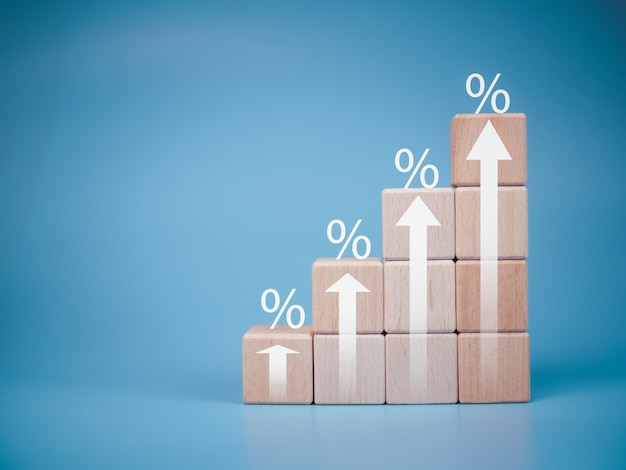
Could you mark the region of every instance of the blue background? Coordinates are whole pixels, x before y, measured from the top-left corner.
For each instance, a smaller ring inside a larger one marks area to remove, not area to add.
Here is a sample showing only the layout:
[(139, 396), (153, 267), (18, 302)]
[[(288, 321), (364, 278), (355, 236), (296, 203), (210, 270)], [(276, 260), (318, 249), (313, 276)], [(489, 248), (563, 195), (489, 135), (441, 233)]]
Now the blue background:
[[(626, 371), (624, 262), (626, 87), (626, 9), (621, 1), (437, 2), (141, 2), (1, 2), (0, 7), (0, 468), (287, 468), (305, 467), (418, 468), (626, 468)], [(430, 146), (429, 162), (440, 167), (440, 186), (449, 186), (449, 122), (456, 113), (472, 113), (479, 103), (465, 94), (465, 78), (474, 71), (489, 79), (501, 71), (499, 86), (511, 93), (511, 111), (528, 114), (529, 263), (532, 403), (519, 405), (431, 406), (246, 406), (241, 403), (241, 336), (252, 324), (272, 322), (258, 303), (264, 288), (297, 289), (293, 300), (310, 311), (310, 264), (318, 257), (334, 256), (338, 249), (326, 240), (325, 226), (331, 218), (364, 219), (360, 231), (372, 238), (373, 256), (381, 256), (381, 190), (405, 184), (392, 161), (397, 149), (409, 146), (417, 155)]]

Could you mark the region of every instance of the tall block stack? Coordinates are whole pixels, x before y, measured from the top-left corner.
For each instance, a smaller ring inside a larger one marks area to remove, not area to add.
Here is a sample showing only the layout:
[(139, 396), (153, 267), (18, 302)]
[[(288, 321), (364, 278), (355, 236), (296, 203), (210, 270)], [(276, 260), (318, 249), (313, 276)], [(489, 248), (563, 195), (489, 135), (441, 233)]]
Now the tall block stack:
[(479, 403), (529, 401), (530, 397), (528, 315), (528, 272), (526, 260), (528, 253), (528, 206), (526, 185), (527, 171), (526, 119), (524, 114), (474, 115), (456, 115), (451, 122), (451, 182), (455, 189), (456, 249), (456, 304), (458, 339), (459, 381), (459, 400), (463, 403)]
[(382, 193), (383, 259), (317, 259), (312, 266), (312, 326), (299, 328), (254, 326), (243, 337), (243, 396), (245, 403), (396, 404), (521, 402), (530, 400), (528, 313), (528, 227), (526, 118), (524, 114), (456, 115), (451, 123), (451, 188), (385, 189)]

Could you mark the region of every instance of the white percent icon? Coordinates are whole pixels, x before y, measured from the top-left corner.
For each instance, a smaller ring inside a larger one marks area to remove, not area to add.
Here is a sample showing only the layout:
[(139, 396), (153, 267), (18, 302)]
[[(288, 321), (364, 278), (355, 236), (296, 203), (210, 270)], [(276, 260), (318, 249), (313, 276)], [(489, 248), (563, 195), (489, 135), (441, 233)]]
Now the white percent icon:
[[(475, 73), (471, 73), (466, 80), (466, 90), (468, 95), (473, 98), (478, 98), (482, 96), (482, 98), (478, 107), (475, 112), (475, 114), (479, 114), (490, 94), (491, 94), (491, 107), (495, 113), (500, 114), (504, 113), (509, 109), (510, 103), (510, 95), (505, 89), (499, 89), (492, 93), (494, 87), (501, 75), (501, 73), (497, 73), (485, 93), (485, 81), (482, 75)], [(502, 107), (498, 107), (497, 98), (498, 96), (502, 96), (504, 100), (504, 103)], [(478, 89), (475, 93), (472, 87), (474, 80), (478, 80)]]
[[(434, 188), (438, 184), (439, 178), (439, 173), (437, 167), (432, 164), (421, 166), (424, 161), (430, 150), (430, 148), (426, 148), (416, 165), (412, 151), (406, 148), (399, 149), (395, 156), (395, 166), (398, 171), (402, 173), (407, 173), (413, 170), (409, 178), (404, 187), (405, 189), (409, 187), (420, 168), (421, 167), (420, 176), (420, 182), (424, 188)], [(430, 184), (427, 183), (426, 178), (426, 174), (427, 170), (431, 170), (432, 174), (432, 180)], [(402, 166), (401, 158), (406, 153), (408, 160), (406, 166)]]
[[(302, 306), (296, 304), (292, 305), (287, 308), (296, 290), (295, 288), (291, 289), (290, 293), (285, 301), (281, 306), (280, 301), (280, 296), (277, 290), (272, 288), (268, 288), (263, 293), (261, 297), (261, 305), (263, 310), (268, 313), (275, 313), (280, 307), (280, 309), (273, 322), (270, 329), (274, 329), (276, 325), (285, 312), (286, 308), (286, 320), (288, 325), (293, 329), (297, 329), (303, 326), (305, 319), (305, 312)], [(293, 311), (297, 311), (299, 315), (299, 320), (297, 324), (293, 322)], [(273, 304), (270, 308), (268, 304), (268, 296), (273, 296)]]
[[(360, 235), (353, 239), (357, 229), (363, 220), (359, 218), (348, 236), (346, 238), (346, 227), (343, 221), (339, 219), (334, 219), (327, 225), (327, 237), (330, 242), (334, 244), (339, 244), (343, 243), (339, 253), (335, 259), (340, 260), (352, 240), (351, 246), (354, 257), (360, 260), (368, 258), (371, 252), (371, 243), (368, 237)], [(365, 249), (362, 255), (359, 252), (359, 241), (363, 242)], [(339, 227), (339, 236), (335, 237), (333, 233), (335, 225)]]

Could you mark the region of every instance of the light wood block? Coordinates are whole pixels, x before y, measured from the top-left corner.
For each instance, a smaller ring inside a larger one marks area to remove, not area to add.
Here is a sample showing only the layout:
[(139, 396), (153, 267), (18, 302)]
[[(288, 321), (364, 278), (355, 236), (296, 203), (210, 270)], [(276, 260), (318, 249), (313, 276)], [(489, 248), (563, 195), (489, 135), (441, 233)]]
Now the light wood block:
[(386, 360), (386, 403), (393, 404), (458, 403), (457, 342), (457, 334), (387, 334), (385, 338)]
[[(315, 334), (314, 339), (314, 401), (318, 404), (381, 404), (385, 402), (385, 340), (382, 334), (371, 335), (367, 334), (351, 335), (351, 338), (342, 338), (338, 335), (327, 335)], [(352, 363), (347, 356), (340, 354), (340, 341), (354, 340), (356, 348), (356, 353)]]
[(315, 333), (325, 333), (334, 334), (339, 333), (339, 292), (326, 291), (337, 283), (342, 277), (348, 274), (370, 292), (356, 292), (356, 333), (381, 333), (383, 329), (383, 262), (376, 257), (363, 260), (351, 259), (317, 259), (312, 266), (312, 326)]
[(458, 335), (459, 397), (461, 403), (526, 402), (530, 400), (530, 376), (529, 337), (527, 333), (462, 333)]
[(456, 186), (478, 186), (480, 182), (480, 168), (481, 162), (477, 160), (466, 160), (469, 154), (488, 121), (493, 125), (510, 155), (512, 160), (502, 160), (498, 162), (498, 185), (525, 185), (527, 180), (527, 142), (526, 115), (519, 113), (509, 114), (466, 114), (456, 115), (451, 122), (451, 185)]
[[(311, 404), (313, 399), (313, 370), (312, 331), (310, 326), (304, 326), (296, 330), (292, 329), (287, 326), (277, 326), (272, 330), (269, 325), (255, 325), (244, 334), (242, 341), (243, 383), (243, 402), (248, 403), (278, 403)], [(258, 353), (279, 345), (292, 351), (287, 354), (279, 348), (263, 353)], [(273, 367), (270, 371), (270, 361)], [(285, 364), (281, 363), (284, 358)]]
[[(498, 259), (525, 259), (528, 255), (528, 212), (527, 191), (526, 187), (498, 187)], [(456, 238), (456, 255), (458, 259), (479, 259), (480, 255), (480, 188), (455, 188)]]
[(385, 260), (408, 260), (410, 255), (410, 226), (397, 226), (396, 224), (415, 200), (419, 196), (441, 225), (427, 227), (427, 259), (453, 259), (455, 254), (454, 240), (455, 234), (454, 191), (450, 188), (433, 188), (431, 189), (385, 189), (382, 193), (382, 220), (383, 242), (383, 256)]
[[(427, 264), (427, 295), (428, 301), (427, 330), (422, 332), (454, 332), (456, 327), (455, 282), (455, 263), (450, 260), (429, 260)], [(387, 333), (410, 333), (410, 261), (385, 261), (384, 266), (384, 328)]]
[[(498, 265), (498, 332), (522, 332), (528, 330), (528, 269), (526, 260), (499, 260)], [(481, 309), (480, 292), (480, 261), (468, 260), (458, 260), (456, 264), (456, 300), (457, 328), (459, 332), (480, 332)]]

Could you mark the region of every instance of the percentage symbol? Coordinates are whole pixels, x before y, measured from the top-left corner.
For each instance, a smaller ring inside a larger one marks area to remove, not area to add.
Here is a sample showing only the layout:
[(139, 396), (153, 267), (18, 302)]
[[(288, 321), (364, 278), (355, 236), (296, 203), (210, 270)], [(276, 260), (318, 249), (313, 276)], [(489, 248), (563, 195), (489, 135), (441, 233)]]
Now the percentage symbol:
[[(296, 304), (292, 305), (287, 308), (296, 290), (295, 288), (291, 289), (290, 293), (285, 301), (281, 306), (280, 301), (280, 295), (276, 289), (268, 288), (263, 293), (261, 297), (261, 305), (263, 310), (268, 313), (274, 313), (281, 307), (273, 322), (270, 329), (274, 329), (276, 325), (287, 309), (286, 316), (287, 324), (293, 329), (297, 329), (303, 326), (305, 319), (305, 313), (302, 306)], [(297, 324), (294, 324), (292, 316), (294, 311), (298, 311), (299, 315), (299, 320)], [(273, 295), (273, 307), (268, 306), (268, 296)]]
[[(371, 242), (366, 236), (360, 235), (353, 239), (356, 232), (362, 221), (362, 219), (358, 219), (348, 236), (346, 238), (346, 227), (343, 221), (339, 219), (334, 219), (327, 225), (327, 237), (330, 242), (334, 244), (339, 244), (343, 243), (339, 253), (335, 259), (340, 260), (352, 240), (351, 248), (354, 257), (360, 260), (368, 258), (371, 251)], [(359, 254), (358, 245), (360, 241), (364, 241), (365, 250), (363, 254)], [(339, 226), (339, 236), (334, 238), (333, 231), (335, 226)]]
[[(425, 159), (431, 148), (426, 148), (416, 165), (414, 165), (415, 161), (412, 151), (403, 147), (395, 154), (395, 166), (398, 171), (402, 173), (407, 173), (413, 170), (413, 171), (404, 187), (404, 189), (409, 187)], [(439, 173), (437, 167), (432, 164), (428, 164), (423, 166), (420, 173), (420, 182), (424, 188), (433, 188), (438, 184), (439, 178)], [(433, 177), (431, 184), (427, 184), (426, 179), (426, 173), (429, 169), (432, 171)], [(406, 167), (403, 167), (401, 163), (401, 158), (403, 154), (407, 155), (408, 159)]]
[[(477, 73), (473, 73), (466, 79), (466, 90), (468, 95), (473, 98), (477, 98), (482, 96), (481, 102), (475, 112), (477, 115), (481, 110), (489, 96), (491, 94), (491, 107), (495, 113), (500, 114), (504, 113), (509, 109), (510, 103), (510, 95), (505, 89), (499, 89), (492, 93), (494, 87), (501, 75), (501, 73), (497, 73), (485, 93), (485, 82), (483, 76)], [(504, 104), (502, 108), (497, 107), (497, 95), (502, 95), (504, 99)], [(479, 87), (477, 92), (473, 92), (472, 85), (474, 80), (478, 80)]]

